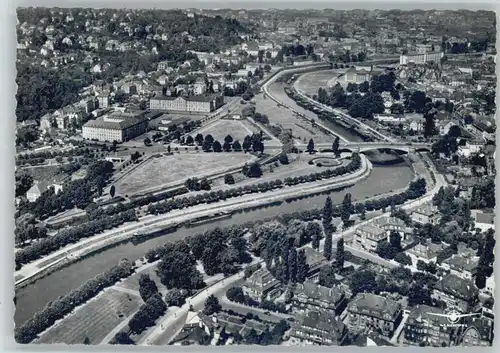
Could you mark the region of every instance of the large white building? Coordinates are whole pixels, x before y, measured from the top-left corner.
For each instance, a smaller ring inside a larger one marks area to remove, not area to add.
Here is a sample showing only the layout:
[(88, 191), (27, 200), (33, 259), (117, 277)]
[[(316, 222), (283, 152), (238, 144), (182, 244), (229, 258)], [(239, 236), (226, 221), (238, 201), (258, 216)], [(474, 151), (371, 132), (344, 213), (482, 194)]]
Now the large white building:
[(153, 110), (169, 111), (182, 112), (209, 113), (221, 107), (224, 103), (224, 97), (220, 95), (200, 95), (196, 96), (182, 97), (160, 96), (151, 98), (150, 103), (150, 109)]
[(147, 125), (147, 121), (142, 113), (123, 113), (113, 113), (98, 119), (89, 121), (83, 125), (82, 131), (84, 139), (95, 140), (109, 142), (115, 141), (120, 142), (126, 141), (146, 132)]
[(432, 61), (435, 62), (439, 62), (442, 57), (444, 56), (444, 52), (438, 52), (436, 53), (423, 53), (413, 54), (401, 55), (400, 58), (400, 65), (406, 65), (409, 63), (422, 64), (426, 64), (424, 63)]

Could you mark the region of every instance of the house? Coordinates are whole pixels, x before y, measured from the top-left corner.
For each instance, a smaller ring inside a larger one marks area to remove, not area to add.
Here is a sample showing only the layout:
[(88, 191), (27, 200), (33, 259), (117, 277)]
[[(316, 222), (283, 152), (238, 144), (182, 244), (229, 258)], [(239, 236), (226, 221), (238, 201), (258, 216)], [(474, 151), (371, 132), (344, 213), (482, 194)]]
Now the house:
[(387, 235), (394, 231), (400, 233), (402, 240), (406, 240), (408, 234), (412, 233), (412, 229), (406, 226), (405, 222), (398, 218), (394, 217), (382, 217), (374, 219), (373, 223), (375, 226), (385, 231)]
[(53, 187), (56, 194), (63, 190), (63, 183), (60, 181), (54, 181), (50, 182), (44, 181), (36, 181), (32, 187), (27, 191), (26, 196), (29, 201), (30, 202), (34, 202), (40, 197), (42, 193)]
[(308, 266), (307, 278), (311, 280), (318, 280), (319, 276), (320, 269), (324, 266), (329, 265), (328, 260), (320, 252), (315, 250), (310, 247), (305, 247), (306, 262)]
[(437, 208), (437, 207), (429, 205), (430, 204), (426, 204), (414, 210), (411, 214), (411, 220), (418, 224), (424, 225), (428, 223), (435, 225), (439, 223), (441, 217)]
[(438, 281), (432, 293), (431, 297), (437, 300), (445, 301), (448, 309), (453, 309), (463, 313), (469, 312), (476, 306), (478, 298), (478, 290), (475, 285), (471, 280), (463, 279), (452, 274), (447, 274), (439, 281)]
[(423, 131), (425, 122), (425, 118), (422, 117), (424, 116), (417, 116), (415, 115), (410, 117), (406, 118), (405, 123), (405, 127), (410, 131), (416, 132), (420, 132)]
[(454, 254), (450, 257), (446, 259), (441, 263), (440, 267), (448, 271), (452, 274), (463, 279), (472, 280), (473, 275), (474, 271), (478, 264), (478, 257), (474, 257), (459, 255)]
[(412, 265), (416, 267), (419, 260), (427, 264), (431, 262), (436, 262), (438, 254), (446, 248), (443, 244), (436, 244), (429, 241), (425, 244), (420, 243), (409, 249), (405, 251), (405, 254), (409, 256), (412, 261)]
[(162, 85), (166, 85), (168, 83), (169, 79), (167, 75), (162, 75), (158, 77), (156, 81), (160, 84)]
[(122, 90), (127, 94), (132, 95), (137, 94), (137, 86), (136, 84), (131, 82), (127, 82), (122, 86)]
[(317, 345), (331, 345), (339, 346), (345, 341), (348, 332), (347, 327), (342, 321), (336, 319), (335, 315), (326, 311), (309, 311), (303, 315), (293, 324), (290, 336), (307, 343)]
[(385, 337), (390, 337), (399, 324), (402, 318), (402, 309), (401, 304), (394, 300), (370, 293), (358, 293), (348, 305), (347, 309), (348, 313), (346, 319), (349, 330), (359, 331), (379, 329)]
[(372, 70), (368, 71), (364, 69), (360, 69), (360, 70), (351, 67), (351, 68), (346, 71), (344, 75), (344, 81), (347, 83), (351, 82), (359, 84), (364, 82), (366, 81), (370, 82), (371, 78), (373, 75)]
[(388, 240), (388, 236), (385, 230), (376, 226), (371, 224), (359, 226), (355, 231), (353, 245), (359, 248), (365, 249), (369, 251), (375, 252), (379, 243)]
[(413, 345), (418, 345), (422, 342), (429, 346), (441, 347), (444, 346), (448, 347), (452, 341), (454, 332), (454, 328), (450, 326), (447, 318), (445, 317), (431, 314), (447, 314), (443, 309), (426, 305), (418, 305), (411, 310), (405, 323), (403, 336), (404, 344)]
[(494, 324), (493, 320), (487, 317), (479, 317), (473, 316), (465, 319), (465, 324), (467, 327), (463, 333), (460, 338), (460, 346), (464, 347), (479, 346), (491, 346), (493, 341), (494, 331)]
[(242, 287), (244, 293), (253, 299), (260, 302), (264, 299), (272, 300), (280, 295), (282, 291), (280, 282), (275, 278), (272, 275), (267, 269), (261, 268), (255, 272), (248, 278), (245, 281)]
[(442, 120), (444, 121), (437, 121), (436, 124), (436, 128), (439, 130), (439, 134), (442, 136), (447, 135), (450, 130), (450, 128), (454, 126), (458, 126), (458, 124), (452, 121), (446, 120)]
[(479, 228), (482, 232), (486, 232), (487, 230), (492, 229), (494, 230), (495, 226), (494, 223), (495, 217), (495, 213), (493, 212), (487, 212), (476, 210), (474, 210), (471, 212), (474, 218), (474, 220), (475, 228)]
[(189, 345), (208, 345), (215, 341), (214, 345), (219, 341), (222, 328), (216, 317), (209, 317), (201, 312), (195, 312), (189, 311), (184, 325), (178, 335), (169, 343), (172, 345), (180, 345), (184, 346)]
[(319, 310), (326, 310), (339, 316), (345, 308), (347, 303), (347, 300), (344, 291), (339, 287), (328, 288), (314, 283), (314, 282), (308, 280), (302, 284), (298, 283), (295, 288), (292, 302), (294, 307), (302, 311)]

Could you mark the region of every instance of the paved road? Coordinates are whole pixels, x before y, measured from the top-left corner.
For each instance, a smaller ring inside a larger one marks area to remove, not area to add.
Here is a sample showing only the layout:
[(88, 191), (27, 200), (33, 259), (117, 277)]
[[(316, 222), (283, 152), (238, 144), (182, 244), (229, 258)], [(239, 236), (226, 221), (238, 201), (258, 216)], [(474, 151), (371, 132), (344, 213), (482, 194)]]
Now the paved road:
[[(185, 317), (191, 304), (195, 310), (200, 310), (204, 307), (204, 303), (207, 297), (211, 295), (220, 296), (220, 293), (223, 293), (236, 282), (242, 279), (245, 273), (241, 270), (240, 272), (221, 281), (204, 290), (197, 295), (189, 299), (187, 303), (181, 307), (173, 307), (169, 308), (166, 316), (157, 323), (155, 328), (141, 339), (137, 344), (140, 345), (166, 345), (179, 332), (185, 322)], [(262, 262), (262, 260), (255, 260), (250, 264), (254, 264)]]
[(265, 314), (268, 310), (252, 307), (238, 303), (232, 302), (228, 300), (224, 292), (219, 300), (224, 309), (231, 310), (237, 313), (245, 315), (249, 313), (256, 315), (263, 320), (274, 322), (279, 322), (284, 319), (288, 319), (293, 317), (293, 315), (284, 314), (282, 313), (270, 312), (270, 315)]

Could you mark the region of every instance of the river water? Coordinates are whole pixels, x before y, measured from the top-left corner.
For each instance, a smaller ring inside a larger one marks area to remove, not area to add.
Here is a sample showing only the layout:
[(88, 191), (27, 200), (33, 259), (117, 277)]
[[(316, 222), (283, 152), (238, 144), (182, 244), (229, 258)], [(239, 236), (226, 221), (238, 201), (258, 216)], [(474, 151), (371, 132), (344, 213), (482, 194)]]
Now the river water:
[[(115, 265), (123, 258), (134, 260), (144, 256), (148, 250), (169, 241), (174, 241), (212, 228), (244, 223), (252, 220), (263, 219), (300, 210), (318, 208), (323, 207), (327, 195), (319, 195), (305, 199), (252, 211), (235, 214), (231, 219), (224, 219), (211, 223), (204, 224), (189, 228), (180, 228), (174, 232), (157, 238), (151, 239), (139, 244), (125, 243), (99, 253), (72, 264), (18, 290), (16, 294), (17, 298), (15, 317), (16, 325), (22, 324), (48, 303), (78, 287), (87, 280), (108, 269)], [(369, 176), (364, 180), (349, 188), (329, 194), (334, 204), (340, 204), (346, 192), (351, 193), (353, 200), (358, 200), (406, 187), (413, 178), (413, 174), (409, 166), (405, 162), (389, 166), (375, 166)], [(342, 131), (336, 126), (331, 127), (344, 137), (352, 141), (356, 141), (358, 137), (354, 136), (348, 131)], [(276, 95), (291, 107), (293, 102), (282, 91)]]

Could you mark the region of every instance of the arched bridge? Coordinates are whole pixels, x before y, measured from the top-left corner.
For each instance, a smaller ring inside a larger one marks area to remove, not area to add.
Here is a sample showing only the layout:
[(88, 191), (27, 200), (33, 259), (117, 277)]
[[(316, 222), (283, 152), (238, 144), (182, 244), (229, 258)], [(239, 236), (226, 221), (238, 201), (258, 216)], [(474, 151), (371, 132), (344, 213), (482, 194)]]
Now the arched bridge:
[[(356, 152), (360, 153), (372, 150), (384, 149), (400, 151), (410, 153), (421, 151), (431, 151), (431, 143), (400, 143), (396, 142), (392, 143), (388, 142), (349, 142), (339, 145), (339, 150), (344, 151)], [(332, 144), (323, 143), (315, 144), (315, 150), (319, 151), (330, 150), (332, 149)]]

